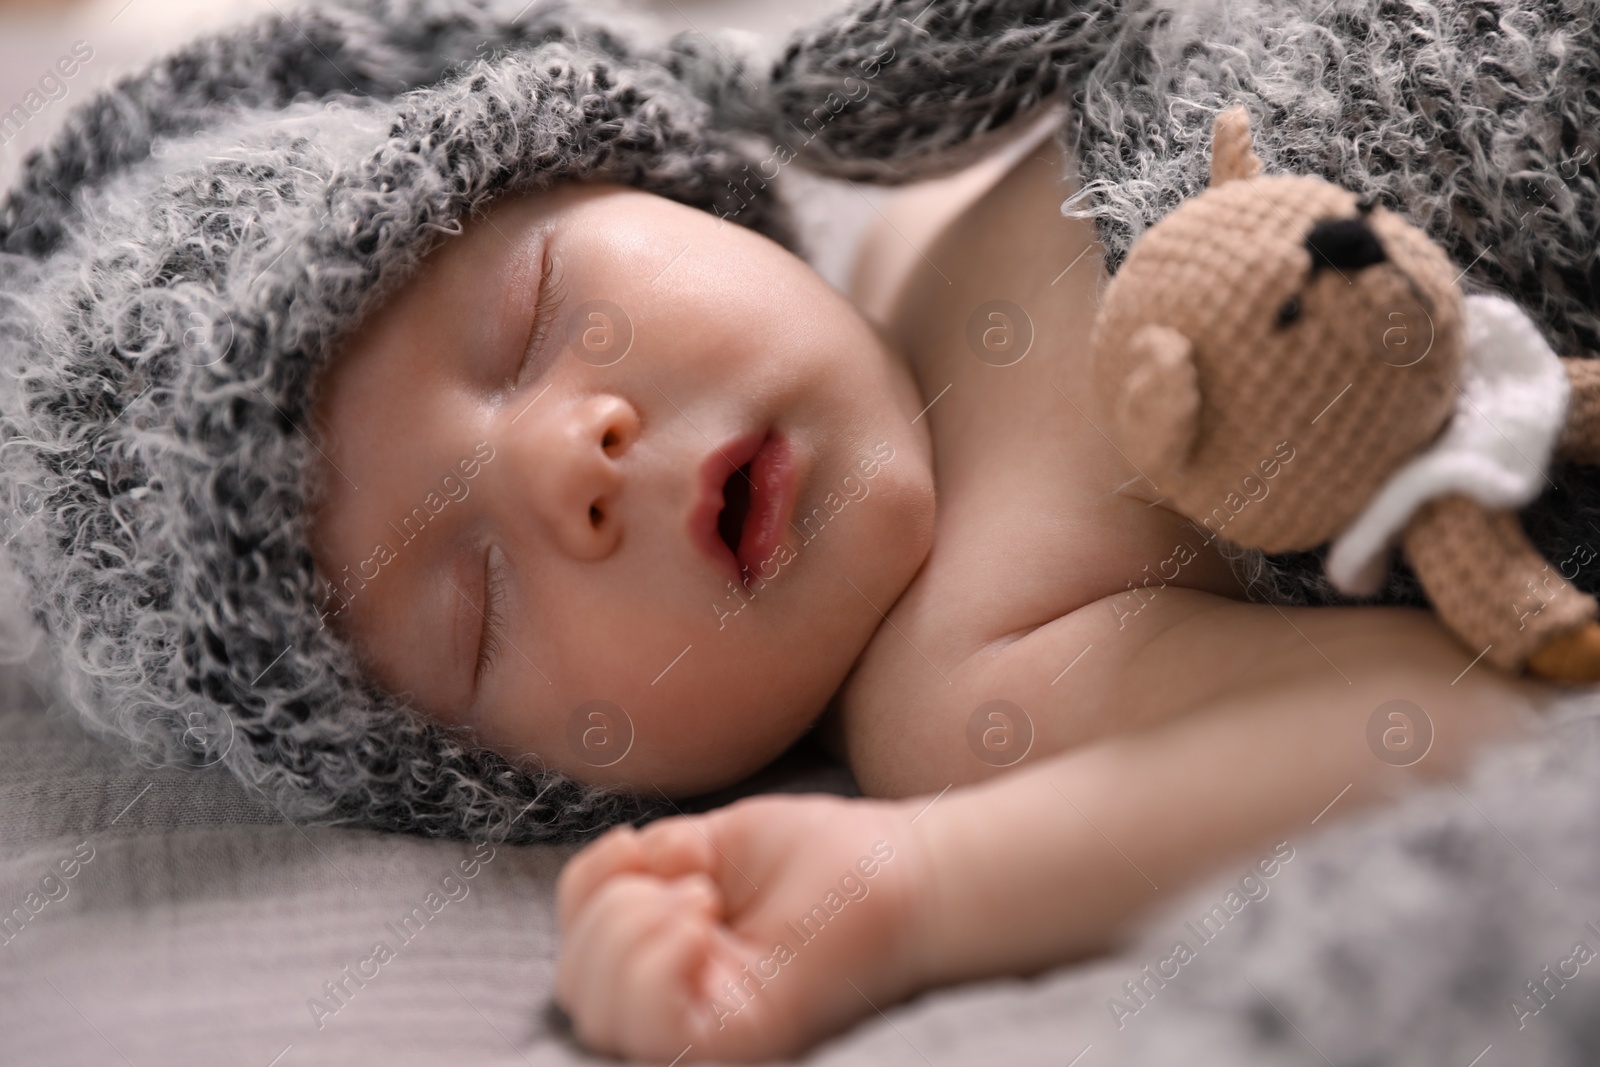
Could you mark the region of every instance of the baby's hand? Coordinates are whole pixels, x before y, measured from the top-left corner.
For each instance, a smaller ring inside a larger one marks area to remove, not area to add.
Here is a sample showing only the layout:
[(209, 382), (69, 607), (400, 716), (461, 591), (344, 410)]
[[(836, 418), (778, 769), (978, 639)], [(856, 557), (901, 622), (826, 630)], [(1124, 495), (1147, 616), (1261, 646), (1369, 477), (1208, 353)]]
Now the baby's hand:
[(905, 804), (818, 796), (753, 797), (706, 815), (665, 819), (643, 828), (616, 827), (574, 858), (561, 873), (557, 899), (564, 941), (556, 998), (572, 1019), (579, 1038), (593, 1050), (642, 1060), (756, 1060), (791, 1055), (864, 1015), (901, 999), (918, 988), (916, 949), (926, 910), (927, 865)]

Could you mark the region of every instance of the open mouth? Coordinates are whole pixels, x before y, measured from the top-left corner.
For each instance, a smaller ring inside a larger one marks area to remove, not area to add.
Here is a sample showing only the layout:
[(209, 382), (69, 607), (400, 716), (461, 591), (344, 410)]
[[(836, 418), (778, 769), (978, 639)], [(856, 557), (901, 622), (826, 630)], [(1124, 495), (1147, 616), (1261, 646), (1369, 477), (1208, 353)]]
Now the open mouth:
[(734, 556), (738, 558), (740, 543), (743, 537), (744, 526), (750, 512), (752, 483), (751, 476), (753, 461), (738, 468), (730, 475), (722, 487), (723, 507), (717, 518), (717, 527), (720, 538)]
[(691, 517), (691, 531), (704, 552), (731, 578), (742, 581), (766, 566), (779, 549), (796, 500), (795, 469), (790, 447), (783, 437), (771, 432), (739, 439), (717, 450), (701, 466), (701, 497)]

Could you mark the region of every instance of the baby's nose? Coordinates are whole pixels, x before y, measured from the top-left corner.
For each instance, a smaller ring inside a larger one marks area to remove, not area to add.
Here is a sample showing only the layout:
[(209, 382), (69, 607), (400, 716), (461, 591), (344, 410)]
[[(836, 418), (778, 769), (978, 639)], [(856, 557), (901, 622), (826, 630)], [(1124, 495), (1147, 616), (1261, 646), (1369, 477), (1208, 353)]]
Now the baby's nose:
[(1388, 257), (1381, 242), (1365, 216), (1321, 220), (1314, 225), (1304, 242), (1312, 261), (1311, 275), (1313, 280), (1321, 269), (1328, 268), (1343, 273), (1350, 273), (1386, 261)]
[(603, 395), (590, 398), (566, 413), (558, 442), (541, 459), (553, 467), (545, 483), (546, 493), (540, 503), (556, 539), (567, 552), (584, 559), (601, 559), (616, 548), (622, 533), (618, 510), (625, 480), (619, 463), (639, 437), (640, 421), (637, 409), (620, 397)]

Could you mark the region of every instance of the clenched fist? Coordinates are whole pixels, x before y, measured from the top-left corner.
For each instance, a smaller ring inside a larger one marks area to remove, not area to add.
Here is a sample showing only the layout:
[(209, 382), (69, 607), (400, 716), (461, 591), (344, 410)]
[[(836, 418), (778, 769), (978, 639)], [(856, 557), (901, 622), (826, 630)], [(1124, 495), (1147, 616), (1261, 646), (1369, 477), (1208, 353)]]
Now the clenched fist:
[(930, 905), (927, 858), (906, 804), (811, 795), (753, 797), (705, 815), (665, 819), (643, 828), (616, 827), (579, 854), (564, 869), (557, 891), (564, 942), (556, 998), (572, 1019), (579, 1038), (594, 1051), (648, 1060), (759, 1060), (789, 1055), (920, 988), (918, 947)]

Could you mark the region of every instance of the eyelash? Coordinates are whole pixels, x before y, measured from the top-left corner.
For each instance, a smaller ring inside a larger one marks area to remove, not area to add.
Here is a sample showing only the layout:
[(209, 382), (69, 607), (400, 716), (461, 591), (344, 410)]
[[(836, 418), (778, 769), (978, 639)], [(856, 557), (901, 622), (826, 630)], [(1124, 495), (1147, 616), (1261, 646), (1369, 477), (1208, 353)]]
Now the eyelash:
[(542, 262), (540, 289), (536, 296), (538, 304), (528, 343), (518, 367), (514, 381), (519, 382), (529, 361), (542, 349), (549, 333), (549, 329), (559, 313), (565, 297), (563, 277), (559, 269), (559, 261), (554, 261), (547, 251)]
[(485, 592), (479, 652), (475, 670), (475, 680), (480, 681), (492, 670), (503, 640), (502, 617), (500, 606), (505, 578), (504, 574), (491, 567), (486, 557), (485, 566)]

